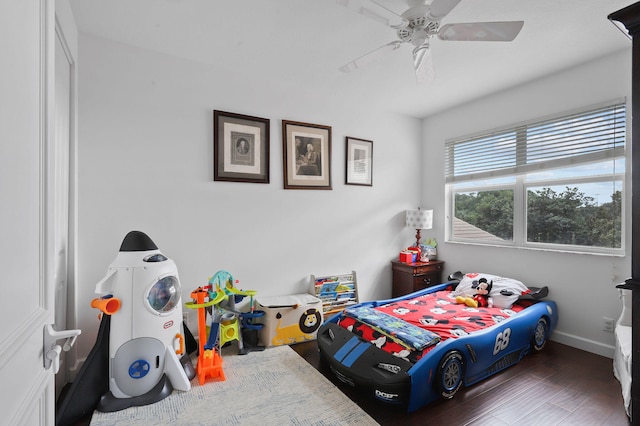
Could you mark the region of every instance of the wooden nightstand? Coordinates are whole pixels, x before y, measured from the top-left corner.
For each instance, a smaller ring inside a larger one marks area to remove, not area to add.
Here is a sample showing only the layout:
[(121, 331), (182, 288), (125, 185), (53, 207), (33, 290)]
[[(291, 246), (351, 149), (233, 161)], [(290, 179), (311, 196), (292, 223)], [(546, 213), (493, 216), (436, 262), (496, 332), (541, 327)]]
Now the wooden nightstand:
[(442, 283), (441, 279), (444, 262), (436, 260), (427, 262), (404, 263), (396, 260), (392, 261), (393, 280), (392, 285), (392, 297), (397, 297), (435, 285)]

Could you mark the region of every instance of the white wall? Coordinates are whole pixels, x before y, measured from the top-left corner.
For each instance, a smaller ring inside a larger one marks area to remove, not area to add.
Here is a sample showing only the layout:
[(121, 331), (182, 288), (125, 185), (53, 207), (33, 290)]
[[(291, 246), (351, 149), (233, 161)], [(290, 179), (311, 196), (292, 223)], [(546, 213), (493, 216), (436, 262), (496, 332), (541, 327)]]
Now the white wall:
[[(578, 108), (625, 96), (630, 103), (631, 89), (631, 49), (593, 62), (438, 114), (423, 120), (423, 144), (428, 147), (423, 153), (426, 186), (423, 191), (423, 205), (438, 208), (434, 213), (434, 231), (442, 243), (438, 244), (439, 257), (446, 261), (448, 270), (479, 271), (516, 278), (534, 286), (549, 285), (550, 297), (558, 302), (560, 320), (553, 339), (583, 349), (609, 356), (613, 353), (613, 333), (602, 331), (602, 316), (616, 318), (622, 310), (615, 285), (630, 276), (630, 241), (626, 241), (626, 251), (629, 255), (624, 258), (615, 257), (464, 245), (444, 242), (445, 211), (444, 176), (444, 140)], [(627, 203), (625, 207), (627, 230), (630, 230), (630, 179), (627, 179)]]
[[(260, 80), (260, 64), (245, 73), (224, 70), (224, 57), (219, 68), (81, 35), (79, 99), (78, 298), (79, 324), (83, 331), (77, 352), (87, 354), (94, 343), (98, 325), (97, 311), (89, 307), (97, 281), (101, 279), (115, 256), (126, 233), (136, 229), (148, 234), (164, 254), (176, 261), (185, 297), (221, 268), (231, 272), (243, 288), (258, 290), (258, 297), (309, 291), (309, 274), (330, 274), (357, 270), (361, 300), (390, 297), (391, 279), (390, 260), (409, 244), (415, 231), (404, 228), (404, 209), (417, 207), (420, 197), (421, 155), (421, 121), (392, 114), (337, 94), (326, 94)], [(213, 182), (213, 109), (262, 117), (271, 119), (271, 184)], [(283, 190), (281, 119), (333, 126), (332, 190)], [(345, 186), (345, 135), (373, 140), (373, 187)]]

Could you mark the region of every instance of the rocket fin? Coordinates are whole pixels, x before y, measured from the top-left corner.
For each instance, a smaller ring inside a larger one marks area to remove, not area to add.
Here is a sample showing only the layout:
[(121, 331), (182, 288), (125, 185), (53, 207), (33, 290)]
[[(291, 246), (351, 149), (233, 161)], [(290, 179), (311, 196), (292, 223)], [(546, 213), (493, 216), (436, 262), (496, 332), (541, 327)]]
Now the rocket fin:
[(189, 391), (191, 388), (191, 384), (179, 359), (172, 347), (167, 347), (165, 359), (165, 373), (171, 382), (173, 388), (182, 391)]

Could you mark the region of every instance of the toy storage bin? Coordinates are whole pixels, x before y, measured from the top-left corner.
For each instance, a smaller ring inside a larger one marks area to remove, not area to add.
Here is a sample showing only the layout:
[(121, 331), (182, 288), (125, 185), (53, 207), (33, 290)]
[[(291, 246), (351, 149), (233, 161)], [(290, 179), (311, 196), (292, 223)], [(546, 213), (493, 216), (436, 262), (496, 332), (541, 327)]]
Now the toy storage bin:
[(261, 345), (269, 347), (292, 344), (315, 339), (319, 328), (323, 321), (321, 300), (313, 295), (305, 293), (301, 294), (265, 297), (258, 296), (255, 301), (255, 309), (266, 312), (262, 319), (264, 325), (260, 331), (259, 340)]

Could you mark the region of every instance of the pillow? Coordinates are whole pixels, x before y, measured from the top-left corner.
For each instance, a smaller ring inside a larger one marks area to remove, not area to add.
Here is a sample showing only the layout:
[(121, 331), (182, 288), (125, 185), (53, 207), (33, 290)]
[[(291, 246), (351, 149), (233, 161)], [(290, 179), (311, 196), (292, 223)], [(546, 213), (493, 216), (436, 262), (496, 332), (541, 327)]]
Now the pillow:
[(521, 282), (517, 280), (484, 273), (466, 273), (456, 288), (455, 293), (459, 295), (473, 295), (477, 292), (473, 287), (475, 283), (482, 278), (486, 278), (488, 282), (494, 281), (489, 295), (493, 300), (493, 307), (510, 309), (517, 300), (520, 295), (530, 290)]

